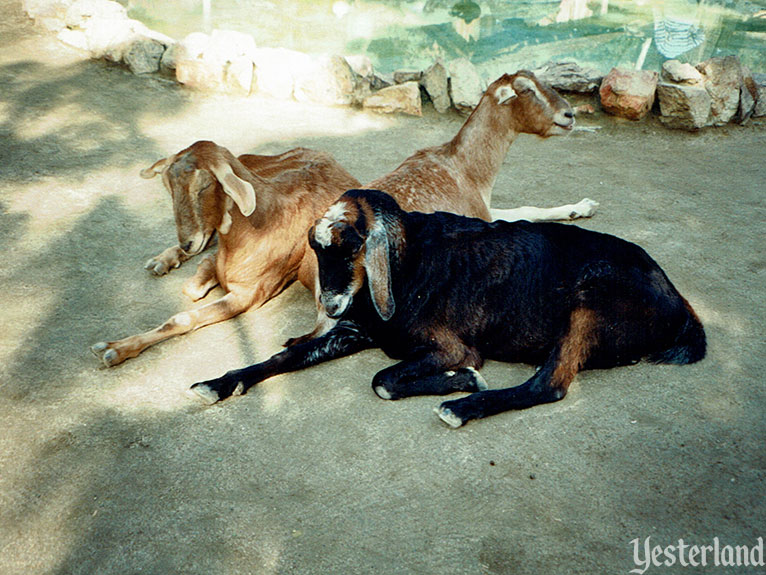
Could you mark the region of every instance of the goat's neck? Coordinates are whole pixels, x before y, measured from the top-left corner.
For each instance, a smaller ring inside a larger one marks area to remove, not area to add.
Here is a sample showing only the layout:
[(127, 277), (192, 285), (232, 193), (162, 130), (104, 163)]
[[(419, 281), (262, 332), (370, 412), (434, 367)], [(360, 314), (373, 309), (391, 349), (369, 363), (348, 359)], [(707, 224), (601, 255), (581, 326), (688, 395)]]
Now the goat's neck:
[(483, 100), (450, 143), (449, 148), (455, 167), (471, 182), (476, 186), (488, 208), (490, 204), (492, 189), (508, 150), (518, 134), (498, 113), (496, 109)]

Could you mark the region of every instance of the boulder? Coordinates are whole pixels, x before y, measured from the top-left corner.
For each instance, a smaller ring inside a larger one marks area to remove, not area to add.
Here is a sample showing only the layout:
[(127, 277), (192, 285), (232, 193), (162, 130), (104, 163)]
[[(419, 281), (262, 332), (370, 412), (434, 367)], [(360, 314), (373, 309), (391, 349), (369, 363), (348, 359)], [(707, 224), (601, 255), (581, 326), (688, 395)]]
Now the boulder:
[(253, 89), (254, 65), (252, 59), (246, 56), (240, 56), (227, 63), (224, 74), (224, 87), (227, 92), (242, 95), (249, 95)]
[(753, 117), (761, 117), (766, 116), (766, 74), (757, 73), (752, 75), (754, 85), (756, 94), (755, 100), (755, 105), (753, 113)]
[(309, 102), (324, 105), (347, 105), (353, 102), (356, 84), (354, 73), (345, 58), (336, 55), (334, 56), (323, 56), (313, 61), (311, 68), (304, 74), (297, 76), (295, 80), (293, 94), (296, 100), (303, 102)]
[(722, 58), (713, 58), (698, 65), (697, 69), (701, 72), (705, 80), (704, 85), (711, 98), (711, 124), (718, 126), (726, 124), (733, 119), (739, 107), (740, 89), (742, 82), (742, 73), (739, 61), (736, 56), (729, 56)]
[(66, 13), (66, 24), (70, 29), (79, 28), (84, 28), (89, 20), (123, 20), (128, 19), (126, 8), (116, 1), (110, 0), (75, 0), (69, 7)]
[(165, 46), (157, 41), (147, 38), (139, 38), (130, 45), (124, 53), (123, 60), (132, 72), (137, 75), (156, 72), (160, 69), (160, 61), (165, 50)]
[(419, 116), (422, 115), (420, 90), (418, 82), (411, 81), (403, 84), (399, 84), (382, 89), (366, 98), (363, 102), (363, 108), (374, 111), (388, 113), (402, 113)]
[(473, 64), (467, 58), (461, 58), (448, 62), (447, 69), (449, 74), (450, 94), (453, 105), (460, 112), (464, 114), (470, 113), (478, 104), (486, 87)]
[(71, 2), (66, 0), (22, 0), (22, 8), (29, 17), (34, 20), (36, 25), (50, 32), (58, 32), (66, 27), (66, 14)]
[(422, 76), (422, 71), (400, 70), (393, 73), (393, 82), (396, 84), (401, 84), (414, 81), (419, 82)]
[(694, 67), (687, 63), (682, 63), (677, 60), (666, 60), (662, 66), (661, 77), (664, 81), (679, 84), (687, 84), (694, 85), (701, 84), (704, 80), (702, 74)]
[(640, 120), (649, 112), (654, 102), (658, 79), (658, 74), (654, 71), (613, 68), (602, 81), (599, 92), (603, 109), (607, 112), (614, 115), (632, 120)]
[(225, 63), (214, 57), (209, 56), (210, 37), (206, 34), (200, 32), (196, 32), (188, 35), (180, 41), (175, 56), (175, 68), (176, 78), (178, 82), (193, 88), (205, 91), (216, 91), (223, 89), (224, 81)]
[(660, 121), (665, 125), (671, 128), (690, 130), (697, 130), (708, 124), (711, 107), (711, 97), (702, 85), (675, 84), (662, 81), (657, 87), (657, 92), (661, 112)]
[(446, 68), (439, 60), (425, 70), (420, 80), (420, 84), (423, 88), (431, 100), (435, 109), (439, 113), (444, 113), (450, 108), (451, 102), (449, 92), (449, 80)]
[(753, 75), (748, 68), (742, 66), (742, 82), (740, 88), (740, 95), (739, 106), (734, 119), (739, 123), (744, 123), (753, 115), (758, 95), (758, 90)]
[(307, 54), (283, 48), (256, 48), (253, 58), (255, 67), (255, 89), (258, 93), (280, 99), (287, 99), (292, 98), (293, 94), (295, 78), (308, 74), (312, 66), (312, 60)]
[(582, 68), (577, 64), (573, 62), (548, 62), (540, 68), (534, 70), (534, 74), (541, 80), (550, 86), (557, 90), (568, 92), (585, 93), (589, 93), (599, 88), (603, 76), (599, 71), (593, 68)]

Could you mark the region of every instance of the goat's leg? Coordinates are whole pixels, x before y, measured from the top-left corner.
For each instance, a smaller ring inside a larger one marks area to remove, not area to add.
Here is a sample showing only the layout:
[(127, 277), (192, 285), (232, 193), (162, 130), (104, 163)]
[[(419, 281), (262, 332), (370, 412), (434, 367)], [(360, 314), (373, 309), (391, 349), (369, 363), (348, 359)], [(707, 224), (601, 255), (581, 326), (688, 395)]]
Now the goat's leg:
[(568, 330), (564, 337), (559, 341), (535, 375), (521, 385), (506, 389), (481, 391), (460, 399), (443, 402), (435, 412), (446, 423), (453, 427), (458, 427), (472, 420), (486, 417), (510, 410), (527, 408), (536, 405), (561, 400), (566, 394), (570, 384), (576, 374), (584, 364), (593, 348), (595, 340), (596, 316), (592, 310), (581, 308), (572, 313)]
[(586, 198), (575, 204), (570, 204), (549, 208), (543, 208), (528, 206), (510, 209), (490, 209), (491, 217), (493, 221), (498, 220), (510, 221), (527, 220), (532, 222), (547, 221), (570, 220), (590, 217), (594, 215), (599, 205), (598, 202)]
[(355, 325), (348, 322), (341, 322), (321, 337), (290, 347), (262, 362), (242, 369), (229, 371), (221, 377), (192, 385), (191, 390), (205, 402), (211, 404), (232, 396), (246, 393), (249, 388), (262, 381), (279, 374), (295, 371), (334, 359), (352, 354), (372, 346), (372, 340), (361, 332)]
[(192, 257), (181, 249), (180, 246), (176, 245), (166, 249), (158, 255), (151, 258), (145, 263), (144, 268), (148, 270), (153, 274), (159, 276), (167, 274), (170, 270), (178, 267)]
[(219, 284), (218, 278), (216, 272), (215, 255), (211, 254), (204, 257), (199, 264), (194, 276), (188, 279), (184, 284), (181, 291), (194, 301), (201, 299), (211, 290)]
[(476, 392), (487, 388), (486, 382), (472, 365), (481, 365), (481, 360), (474, 354), (466, 354), (464, 358), (458, 362), (442, 353), (428, 352), (416, 359), (403, 361), (378, 372), (373, 379), (372, 386), (375, 393), (383, 399), (393, 400), (420, 395), (445, 395), (459, 391)]
[(135, 357), (148, 347), (172, 337), (184, 334), (204, 326), (220, 322), (235, 316), (250, 308), (252, 303), (252, 298), (239, 296), (232, 292), (213, 302), (196, 309), (175, 314), (159, 327), (144, 333), (135, 335), (116, 341), (96, 343), (91, 349), (103, 362), (108, 367), (118, 365), (127, 359)]

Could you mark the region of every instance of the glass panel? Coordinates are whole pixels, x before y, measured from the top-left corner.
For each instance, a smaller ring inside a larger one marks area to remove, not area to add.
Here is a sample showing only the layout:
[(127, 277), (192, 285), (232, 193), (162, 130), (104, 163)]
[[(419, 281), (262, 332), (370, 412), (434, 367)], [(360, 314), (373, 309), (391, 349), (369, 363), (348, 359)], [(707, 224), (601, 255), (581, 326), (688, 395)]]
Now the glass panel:
[(438, 57), (446, 60), (467, 56), (489, 78), (520, 68), (535, 68), (551, 60), (572, 60), (605, 73), (613, 66), (638, 67), (658, 70), (662, 62), (672, 57), (695, 64), (712, 56), (735, 54), (754, 72), (766, 72), (766, 0), (513, 0), (476, 2), (472, 0), (421, 0), (417, 1), (303, 0), (180, 0), (160, 2), (149, 0), (126, 0), (131, 16), (162, 32), (179, 39), (191, 32), (225, 28), (251, 34), (259, 46), (285, 47), (308, 53), (368, 54), (379, 73), (389, 73), (399, 69), (424, 69)]

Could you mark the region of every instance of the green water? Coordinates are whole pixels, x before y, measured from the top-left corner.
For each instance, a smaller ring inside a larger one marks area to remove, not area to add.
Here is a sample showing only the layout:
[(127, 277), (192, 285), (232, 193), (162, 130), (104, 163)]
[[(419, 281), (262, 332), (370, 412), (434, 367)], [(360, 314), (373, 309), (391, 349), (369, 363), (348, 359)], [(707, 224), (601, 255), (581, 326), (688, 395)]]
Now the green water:
[(253, 36), (258, 46), (289, 48), (312, 54), (328, 53), (369, 55), (377, 71), (385, 74), (401, 69), (424, 69), (436, 59), (470, 58), (488, 78), (520, 68), (535, 68), (551, 60), (572, 60), (605, 72), (617, 65), (657, 70), (670, 56), (695, 64), (713, 56), (736, 54), (752, 71), (766, 73), (766, 1), (656, 0), (501, 0), (484, 2), (440, 0), (362, 2), (355, 0), (286, 1), (272, 0), (182, 0), (158, 2), (147, 0), (124, 0), (131, 16), (178, 40), (191, 32), (218, 29), (236, 30)]

